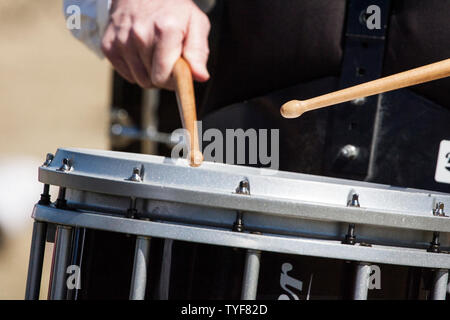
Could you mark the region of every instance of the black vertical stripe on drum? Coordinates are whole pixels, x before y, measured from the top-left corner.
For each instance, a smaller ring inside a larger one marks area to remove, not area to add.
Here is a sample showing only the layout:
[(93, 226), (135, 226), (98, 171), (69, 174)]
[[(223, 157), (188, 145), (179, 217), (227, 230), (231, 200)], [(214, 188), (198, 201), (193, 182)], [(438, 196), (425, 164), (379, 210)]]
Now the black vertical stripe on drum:
[(107, 299), (128, 299), (132, 272), (132, 268), (134, 253), (135, 237), (131, 237), (123, 234), (87, 229), (84, 247), (83, 262), (81, 269), (81, 275), (82, 287), (78, 294), (78, 300)]
[(404, 300), (408, 298), (407, 292), (408, 286), (408, 271), (410, 267), (403, 266), (380, 264), (376, 264), (380, 269), (381, 288), (377, 289), (373, 288), (368, 290), (368, 299), (373, 300)]
[(174, 241), (172, 248), (172, 259), (170, 267), (170, 276), (169, 299), (185, 299), (192, 296), (192, 289), (193, 273), (196, 268), (195, 263), (197, 259), (197, 248), (199, 245), (195, 243), (184, 242), (180, 241)]
[(226, 247), (216, 247), (210, 249), (215, 250), (217, 259), (214, 261), (212, 265), (214, 269), (213, 276), (214, 274), (213, 283), (217, 290), (213, 290), (212, 295), (213, 299), (219, 300), (228, 299), (240, 299), (244, 266), (245, 264), (245, 250), (241, 249)]
[(242, 276), (245, 255), (242, 250), (225, 247), (191, 243), (180, 241), (175, 241), (173, 247), (170, 289), (169, 299), (212, 299), (216, 300), (227, 299), (239, 299), (241, 292)]
[(423, 289), (418, 293), (421, 294), (422, 292), (422, 298), (430, 300), (430, 295), (432, 288), (433, 290), (434, 274), (434, 270), (426, 268), (422, 268), (421, 273), (421, 284), (420, 282), (421, 287), (419, 288)]
[(147, 277), (146, 295), (146, 299), (151, 300), (157, 300), (161, 299), (159, 295), (159, 288), (162, 262), (164, 243), (164, 239), (155, 238), (151, 238), (150, 248)]
[(356, 267), (355, 263), (348, 261), (344, 261), (342, 267), (342, 273), (340, 277), (340, 283), (341, 289), (342, 299), (347, 300), (353, 299), (352, 298), (352, 297), (354, 285), (356, 278)]
[(418, 300), (420, 297), (421, 284), (422, 274), (422, 268), (416, 267), (411, 267), (408, 269), (407, 280), (406, 295), (406, 299), (411, 300)]

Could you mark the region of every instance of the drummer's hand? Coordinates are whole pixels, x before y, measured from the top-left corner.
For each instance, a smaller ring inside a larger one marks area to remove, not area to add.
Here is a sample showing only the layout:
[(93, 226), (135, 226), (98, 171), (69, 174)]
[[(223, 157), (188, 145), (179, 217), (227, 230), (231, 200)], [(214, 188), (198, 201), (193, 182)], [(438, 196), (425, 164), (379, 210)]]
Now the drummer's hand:
[(209, 53), (208, 40), (210, 25), (208, 17), (190, 0), (112, 0), (111, 18), (102, 40), (102, 50), (119, 74), (132, 83), (136, 83), (145, 88), (158, 87), (169, 89), (173, 89), (171, 74), (174, 64), (181, 55), (189, 62), (194, 79), (202, 82), (210, 79), (206, 66)]

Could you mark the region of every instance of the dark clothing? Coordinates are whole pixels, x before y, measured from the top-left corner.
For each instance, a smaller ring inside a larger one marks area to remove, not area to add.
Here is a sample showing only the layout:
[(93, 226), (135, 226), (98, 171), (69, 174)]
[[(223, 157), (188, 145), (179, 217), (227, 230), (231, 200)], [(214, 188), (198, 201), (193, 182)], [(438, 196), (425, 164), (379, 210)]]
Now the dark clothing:
[[(250, 1), (229, 0), (219, 1), (211, 16), (213, 24), (211, 35), (211, 53), (209, 64), (212, 77), (206, 85), (198, 85), (198, 115), (204, 122), (204, 128), (278, 128), (280, 132), (280, 170), (284, 170), (362, 180), (408, 187), (445, 191), (450, 192), (450, 186), (434, 182), (434, 173), (439, 141), (450, 138), (450, 77), (386, 94), (377, 125), (377, 135), (373, 139), (381, 147), (371, 151), (373, 156), (367, 172), (356, 174), (343, 170), (349, 174), (338, 174), (327, 169), (327, 162), (335, 161), (334, 154), (330, 155), (330, 139), (340, 134), (329, 129), (333, 120), (328, 109), (319, 110), (308, 113), (297, 119), (285, 119), (280, 116), (279, 107), (289, 99), (306, 99), (338, 89), (344, 51), (347, 2), (343, 0), (277, 1), (266, 0)], [(450, 57), (450, 29), (448, 25), (450, 10), (450, 0), (412, 1), (392, 0), (382, 72), (384, 76), (442, 60)], [(359, 119), (353, 119), (350, 124), (355, 135), (360, 135), (367, 125)], [(353, 112), (350, 106), (342, 106), (349, 113)], [(371, 80), (362, 78), (360, 82)], [(421, 174), (410, 174), (417, 171)]]
[[(324, 77), (332, 76), (339, 77), (341, 68), (346, 4), (346, 0), (284, 0), (280, 1), (266, 0), (249, 1), (233, 0), (219, 0), (216, 9), (212, 14), (211, 49), (209, 64), (211, 79), (207, 85), (207, 94), (199, 97), (199, 112), (200, 116), (234, 103), (265, 95), (278, 90)], [(383, 74), (388, 75), (448, 58), (450, 57), (450, 0), (393, 0), (387, 42)], [(422, 85), (416, 86), (413, 90), (440, 105), (450, 109), (450, 77)]]
[[(323, 170), (327, 146), (324, 142), (335, 132), (327, 132), (330, 121), (327, 109), (315, 111), (294, 120), (282, 118), (279, 113), (280, 105), (289, 99), (306, 99), (338, 89), (345, 44), (345, 29), (347, 0), (285, 0), (281, 1), (263, 0), (253, 1), (219, 0), (210, 15), (212, 24), (210, 39), (211, 55), (208, 63), (211, 77), (207, 84), (196, 84), (197, 107), (199, 118), (204, 121), (204, 130), (209, 127), (228, 128), (280, 128), (280, 170), (284, 170), (323, 175), (333, 175)], [(450, 29), (448, 25), (450, 10), (450, 0), (392, 0), (384, 57), (382, 75), (389, 75), (450, 57)], [(404, 148), (412, 141), (417, 141), (422, 132), (416, 128), (430, 128), (435, 131), (434, 145), (416, 145), (414, 152), (391, 148), (389, 152), (408, 154), (427, 153), (429, 157), (409, 158), (408, 162), (413, 163), (419, 161), (428, 165), (428, 170), (420, 170), (432, 180), (439, 141), (450, 137), (450, 124), (446, 125), (450, 116), (450, 77), (405, 89), (401, 95), (403, 99), (396, 102), (390, 98), (390, 105), (396, 108), (396, 117), (407, 116), (396, 120), (391, 114), (389, 123), (385, 123), (383, 132), (403, 140)], [(159, 129), (168, 133), (181, 126), (177, 113), (176, 102), (171, 92), (162, 92), (159, 116)], [(369, 181), (411, 187), (440, 190), (439, 186), (415, 176), (404, 179), (394, 177), (409, 175), (396, 173), (404, 161), (397, 158), (397, 163), (389, 166), (393, 177), (370, 177)], [(405, 95), (416, 97), (415, 93), (428, 100), (433, 106), (418, 108)], [(348, 175), (343, 177), (361, 180), (365, 177)], [(434, 116), (420, 119), (432, 109)], [(162, 154), (169, 154), (163, 147)], [(397, 92), (386, 96), (398, 96)], [(405, 172), (414, 171), (406, 167)]]

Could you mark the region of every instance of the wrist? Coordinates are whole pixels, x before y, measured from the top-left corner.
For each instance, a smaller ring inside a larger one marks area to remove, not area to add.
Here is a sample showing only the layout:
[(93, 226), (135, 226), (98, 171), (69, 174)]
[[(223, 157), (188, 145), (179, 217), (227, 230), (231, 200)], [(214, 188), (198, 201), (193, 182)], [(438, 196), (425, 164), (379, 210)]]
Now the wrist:
[(110, 15), (112, 4), (116, 0), (97, 0), (97, 24), (100, 38), (102, 38), (110, 18)]

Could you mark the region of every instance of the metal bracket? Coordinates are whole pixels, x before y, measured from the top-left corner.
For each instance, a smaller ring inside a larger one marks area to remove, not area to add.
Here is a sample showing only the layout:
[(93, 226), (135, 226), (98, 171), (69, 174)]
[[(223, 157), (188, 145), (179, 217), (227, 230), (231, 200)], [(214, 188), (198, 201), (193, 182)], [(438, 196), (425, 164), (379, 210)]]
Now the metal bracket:
[[(324, 165), (326, 175), (338, 177), (349, 177), (359, 179), (364, 179), (368, 171), (372, 142), (374, 124), (377, 112), (378, 96), (373, 96), (339, 105), (329, 110), (329, 126), (327, 130), (327, 161)], [(340, 89), (379, 78), (382, 71), (386, 34), (388, 23), (390, 7), (390, 1), (370, 0), (349, 0), (347, 10), (347, 23), (345, 37), (345, 44), (340, 81)], [(372, 5), (377, 5), (380, 9), (381, 29), (369, 29), (366, 23), (366, 9)], [(347, 157), (344, 148), (358, 150), (356, 156)]]

